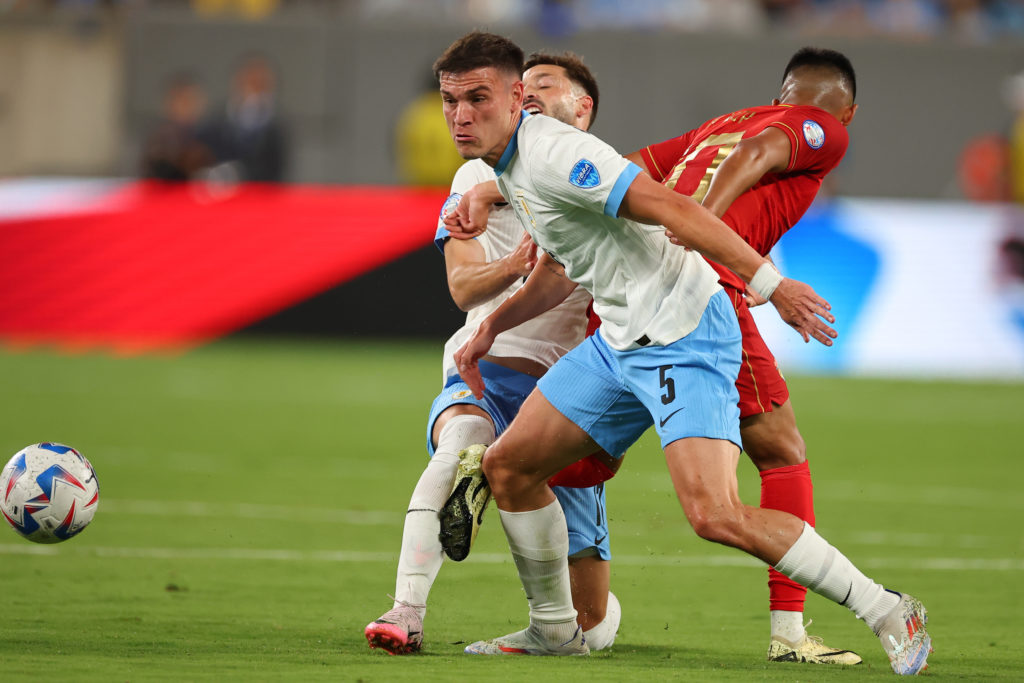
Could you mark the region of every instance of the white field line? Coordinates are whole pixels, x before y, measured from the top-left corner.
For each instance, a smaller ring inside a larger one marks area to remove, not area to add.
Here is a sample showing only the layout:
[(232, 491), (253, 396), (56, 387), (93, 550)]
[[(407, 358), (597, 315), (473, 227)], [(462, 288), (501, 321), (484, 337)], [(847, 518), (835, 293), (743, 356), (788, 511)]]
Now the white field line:
[[(211, 503), (194, 501), (186, 502), (148, 501), (142, 500), (102, 499), (100, 505), (103, 514), (110, 513), (121, 515), (146, 515), (164, 517), (205, 517), (225, 519), (261, 519), (293, 521), (295, 512), (294, 507), (281, 505)], [(933, 533), (907, 533), (884, 531), (862, 531), (845, 534), (843, 542), (863, 545), (973, 549), (1004, 546), (1007, 539), (980, 535), (949, 535)], [(349, 510), (334, 508), (313, 508), (303, 507), (303, 515), (318, 522), (346, 524), (360, 526), (385, 526), (400, 527), (404, 519), (403, 510), (382, 511), (378, 510)]]
[[(276, 519), (284, 521), (294, 520), (295, 506), (256, 504), (209, 503), (194, 501), (177, 502), (133, 500), (116, 500), (100, 499), (100, 509), (105, 513), (175, 517), (210, 517), (228, 519)], [(404, 518), (404, 510), (382, 511), (369, 511), (303, 507), (303, 516), (321, 522), (358, 525), (401, 525)]]
[[(41, 555), (45, 556), (70, 555), (85, 557), (181, 560), (203, 559), (224, 560), (345, 563), (393, 563), (397, 561), (395, 553), (351, 551), (309, 551), (281, 549), (216, 548), (155, 548), (36, 545), (27, 542), (18, 544), (0, 544), (0, 555)], [(1024, 571), (1024, 559), (1012, 558), (986, 558), (938, 557), (934, 558), (866, 558), (857, 563), (866, 570), (879, 568), (909, 570), (950, 571)], [(659, 555), (614, 555), (612, 561), (614, 565), (637, 566), (692, 567), (764, 567), (763, 563), (746, 556), (736, 554), (692, 557), (674, 557)], [(496, 553), (479, 553), (472, 556), (466, 563), (493, 564), (512, 563), (509, 555)]]
[(855, 501), (859, 506), (875, 502), (887, 503), (900, 500), (904, 505), (932, 506), (940, 506), (944, 508), (961, 508), (979, 510), (1024, 510), (1024, 497), (1004, 492), (977, 488), (945, 486), (926, 486), (914, 487), (884, 482), (872, 482), (869, 487), (862, 482), (855, 482), (833, 479), (822, 482), (816, 489), (816, 494), (833, 501)]

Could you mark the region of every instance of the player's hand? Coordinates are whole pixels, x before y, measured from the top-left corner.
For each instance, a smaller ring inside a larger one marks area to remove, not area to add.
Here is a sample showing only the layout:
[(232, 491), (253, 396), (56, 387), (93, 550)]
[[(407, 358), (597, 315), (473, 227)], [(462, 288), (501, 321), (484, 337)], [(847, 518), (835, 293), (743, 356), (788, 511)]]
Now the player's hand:
[(454, 354), (456, 368), (461, 378), (469, 387), (477, 399), (482, 399), (485, 389), (485, 385), (477, 363), (490, 350), (495, 338), (487, 332), (482, 324), (464, 344)]
[(771, 303), (775, 306), (781, 318), (796, 330), (807, 343), (812, 337), (824, 345), (829, 346), (833, 344), (832, 339), (838, 336), (836, 331), (824, 322), (835, 323), (835, 318), (830, 312), (831, 307), (828, 302), (816, 294), (810, 286), (800, 281), (784, 278), (779, 284), (770, 298)]
[(515, 250), (504, 257), (511, 271), (523, 277), (527, 277), (537, 264), (537, 248), (528, 233), (524, 233), (523, 237)]
[(672, 244), (677, 246), (681, 246), (689, 251), (692, 251), (692, 249), (682, 244), (678, 239), (673, 232), (669, 230), (665, 230), (665, 234), (669, 239)]
[(744, 298), (749, 309), (767, 303), (767, 300), (763, 298), (760, 294), (748, 287), (745, 291)]
[(488, 218), (492, 204), (487, 200), (481, 197), (474, 186), (464, 194), (455, 208), (447, 213), (443, 220), (452, 238), (465, 240), (474, 238), (486, 231)]

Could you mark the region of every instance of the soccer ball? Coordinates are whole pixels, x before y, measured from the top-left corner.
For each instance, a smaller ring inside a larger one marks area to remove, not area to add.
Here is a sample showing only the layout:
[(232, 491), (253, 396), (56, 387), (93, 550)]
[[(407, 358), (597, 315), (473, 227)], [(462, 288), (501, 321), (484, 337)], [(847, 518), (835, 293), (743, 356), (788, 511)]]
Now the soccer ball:
[(38, 443), (21, 450), (7, 464), (0, 475), (0, 511), (14, 529), (30, 541), (41, 543), (57, 543), (68, 539), (82, 531), (93, 520), (98, 504), (99, 488), (95, 473), (89, 461), (72, 447), (54, 443)]

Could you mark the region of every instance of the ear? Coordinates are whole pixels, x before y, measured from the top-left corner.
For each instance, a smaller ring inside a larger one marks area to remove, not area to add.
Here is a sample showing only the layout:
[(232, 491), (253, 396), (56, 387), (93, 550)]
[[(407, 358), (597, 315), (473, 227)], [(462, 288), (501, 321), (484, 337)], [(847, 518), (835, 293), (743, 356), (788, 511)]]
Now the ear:
[(512, 99), (513, 111), (518, 113), (522, 108), (524, 100), (524, 83), (520, 80), (515, 82), (512, 88)]
[(774, 98), (772, 101), (772, 106), (778, 106), (780, 103), (781, 105), (781, 100), (777, 98)]
[(854, 104), (844, 110), (842, 114), (839, 118), (840, 122), (843, 126), (848, 126), (853, 119), (858, 109), (859, 105)]
[(574, 113), (577, 119), (586, 118), (588, 126), (589, 128), (590, 119), (590, 115), (593, 109), (593, 100), (591, 96), (585, 95), (576, 100)]

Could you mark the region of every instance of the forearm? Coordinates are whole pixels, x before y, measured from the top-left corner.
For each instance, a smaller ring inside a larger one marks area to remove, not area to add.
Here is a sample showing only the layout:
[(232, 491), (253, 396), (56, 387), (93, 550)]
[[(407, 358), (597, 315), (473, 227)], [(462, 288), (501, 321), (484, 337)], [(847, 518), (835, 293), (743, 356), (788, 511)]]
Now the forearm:
[(682, 245), (698, 251), (708, 258), (729, 268), (745, 281), (750, 282), (758, 268), (767, 261), (718, 218), (689, 198), (671, 191), (645, 176), (638, 176), (627, 192), (620, 209), (620, 215), (644, 223), (664, 226)]
[(481, 263), (465, 263), (449, 268), (448, 275), (449, 289), (454, 301), (459, 309), (466, 312), (496, 297), (522, 276), (521, 272), (512, 266), (509, 258), (505, 257), (491, 262)]
[(578, 285), (565, 277), (564, 270), (552, 259), (544, 254), (522, 288), (521, 288), (481, 323), (481, 327), (486, 327), (491, 334), (496, 335), (534, 318), (553, 308), (565, 300)]
[(752, 188), (768, 173), (777, 173), (785, 170), (789, 162), (791, 148), (788, 137), (777, 128), (771, 127), (751, 138), (739, 142), (720, 164), (714, 174), (707, 192), (701, 201), (702, 205), (718, 217), (723, 216), (733, 202), (740, 196)]
[(751, 154), (744, 154), (742, 150), (738, 150), (723, 161), (713, 178), (707, 193), (701, 202), (702, 206), (718, 217), (722, 217), (734, 201), (758, 182), (766, 171), (757, 158), (749, 158)]
[(501, 193), (498, 188), (497, 182), (492, 180), (480, 183), (473, 187), (472, 190), (481, 201), (492, 205), (506, 202), (505, 198)]

